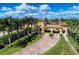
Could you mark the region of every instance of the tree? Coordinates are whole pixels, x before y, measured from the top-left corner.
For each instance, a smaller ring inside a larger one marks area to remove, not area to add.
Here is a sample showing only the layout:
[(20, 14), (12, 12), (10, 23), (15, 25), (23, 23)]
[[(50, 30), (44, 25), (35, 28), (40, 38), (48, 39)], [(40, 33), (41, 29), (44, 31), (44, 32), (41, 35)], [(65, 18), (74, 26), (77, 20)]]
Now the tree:
[(11, 16), (4, 19), (4, 25), (6, 26), (6, 30), (8, 33), (9, 37), (8, 38), (9, 46), (11, 46), (11, 37), (13, 29), (13, 25), (12, 18)]

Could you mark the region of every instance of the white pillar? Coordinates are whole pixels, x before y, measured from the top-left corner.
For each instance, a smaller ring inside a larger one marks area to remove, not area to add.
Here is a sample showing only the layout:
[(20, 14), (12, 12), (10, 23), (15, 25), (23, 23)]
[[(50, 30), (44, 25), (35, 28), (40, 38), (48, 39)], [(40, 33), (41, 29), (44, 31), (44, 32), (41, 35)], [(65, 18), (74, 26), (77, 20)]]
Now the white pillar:
[(52, 30), (51, 28), (51, 33), (53, 33)]
[(42, 27), (41, 33), (44, 33), (44, 29)]
[(62, 29), (60, 29), (60, 34), (62, 34)]

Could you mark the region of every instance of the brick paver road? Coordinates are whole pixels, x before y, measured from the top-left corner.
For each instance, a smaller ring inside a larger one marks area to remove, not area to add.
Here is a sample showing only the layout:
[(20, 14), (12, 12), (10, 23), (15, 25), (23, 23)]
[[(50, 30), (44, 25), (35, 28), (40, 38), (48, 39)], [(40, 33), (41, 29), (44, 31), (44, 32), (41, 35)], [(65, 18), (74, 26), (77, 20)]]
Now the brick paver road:
[(13, 55), (37, 55), (41, 54), (53, 46), (57, 43), (59, 38), (59, 34), (54, 34), (53, 38), (52, 36), (51, 38), (48, 33), (45, 33), (41, 39), (35, 43), (30, 46), (26, 47), (20, 51), (17, 52)]

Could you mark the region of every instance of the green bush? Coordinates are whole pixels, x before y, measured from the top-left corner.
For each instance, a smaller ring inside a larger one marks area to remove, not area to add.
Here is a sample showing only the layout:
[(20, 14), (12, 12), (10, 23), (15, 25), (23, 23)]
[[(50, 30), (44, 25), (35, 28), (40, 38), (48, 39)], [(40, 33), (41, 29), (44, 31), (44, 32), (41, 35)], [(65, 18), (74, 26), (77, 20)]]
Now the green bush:
[[(44, 34), (38, 34), (33, 37), (32, 36), (32, 41), (30, 43), (29, 41), (27, 45), (26, 42), (24, 40), (24, 37), (25, 39), (28, 35), (32, 35), (30, 34), (27, 35), (19, 39), (12, 43), (13, 46), (10, 47), (6, 46), (5, 48), (1, 49), (0, 50), (0, 55), (5, 55), (9, 54), (7, 55), (11, 54), (16, 53), (16, 52), (21, 50), (22, 49), (26, 46), (29, 46), (33, 44), (39, 40), (42, 36)], [(20, 44), (22, 45), (17, 47), (16, 44), (18, 41), (18, 40), (22, 41), (22, 42), (25, 42), (25, 44)], [(20, 39), (23, 39), (23, 41), (22, 40)], [(14, 45), (15, 45), (15, 46), (14, 47)]]
[(79, 43), (79, 33), (73, 32), (69, 29), (68, 31), (68, 35), (72, 37), (77, 43), (78, 45)]
[[(27, 35), (27, 31), (26, 33), (27, 30), (25, 30), (23, 31), (18, 33), (16, 32), (12, 33), (11, 38), (11, 43), (18, 39), (24, 36), (24, 31), (25, 33), (25, 35)], [(7, 35), (0, 37), (0, 44), (4, 44), (5, 45), (9, 43), (8, 40), (9, 35), (7, 33)], [(19, 38), (18, 37), (19, 35)]]
[(29, 34), (25, 36), (14, 42), (13, 42), (12, 46), (16, 47), (21, 46), (19, 47), (24, 47), (30, 42), (34, 40), (33, 37), (34, 37), (38, 34), (36, 33), (33, 33)]
[(53, 35), (53, 33), (51, 33), (48, 35), (52, 37)]
[(7, 42), (8, 38), (8, 35), (7, 35), (0, 37), (0, 44), (5, 44), (3, 43)]

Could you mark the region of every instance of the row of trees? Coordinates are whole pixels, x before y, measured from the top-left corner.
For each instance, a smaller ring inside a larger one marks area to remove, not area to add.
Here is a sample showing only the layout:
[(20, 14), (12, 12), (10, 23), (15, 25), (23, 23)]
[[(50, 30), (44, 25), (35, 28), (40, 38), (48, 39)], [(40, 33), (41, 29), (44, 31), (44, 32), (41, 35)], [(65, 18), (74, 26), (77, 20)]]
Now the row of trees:
[(3, 33), (5, 37), (5, 33), (8, 33), (9, 37), (8, 35), (8, 42), (10, 46), (11, 42), (11, 39), (13, 35), (14, 32), (18, 33), (16, 34), (18, 39), (20, 38), (20, 37), (19, 33), (25, 35), (26, 35), (26, 31), (28, 34), (34, 32), (39, 32), (39, 28), (38, 23), (37, 25), (38, 19), (37, 18), (29, 17), (25, 17), (21, 19), (16, 18), (12, 18), (11, 16), (6, 18), (1, 18), (0, 21), (0, 31), (3, 32)]
[(49, 21), (53, 22), (57, 22), (61, 21), (67, 23), (69, 25), (67, 26), (79, 25), (79, 19), (76, 18), (66, 19), (63, 18), (59, 19), (58, 18), (52, 19), (45, 18), (45, 22), (48, 23), (49, 23)]
[[(16, 36), (18, 40), (21, 36), (25, 36), (26, 34), (33, 33), (33, 32), (38, 32), (38, 33), (41, 32), (39, 31), (39, 27), (37, 23), (39, 20), (37, 18), (33, 18), (33, 17), (24, 17), (24, 18), (20, 19), (19, 18), (13, 18), (11, 16), (6, 18), (2, 18), (0, 19), (0, 31), (3, 32), (4, 35), (4, 37), (6, 32), (8, 33), (8, 43), (10, 45), (12, 40), (11, 40), (12, 37), (14, 39), (15, 38), (13, 34), (14, 32), (16, 32)], [(68, 26), (69, 26), (69, 30), (76, 33), (78, 33), (79, 26), (78, 26), (79, 25), (79, 20), (78, 19), (75, 19), (73, 18), (73, 19), (64, 19), (63, 18), (59, 20), (59, 19), (53, 19), (53, 20), (50, 20), (50, 21), (52, 21), (52, 22), (58, 22), (58, 21), (61, 21), (67, 23)], [(48, 23), (49, 22), (49, 20), (45, 18), (45, 23)], [(24, 34), (22, 35), (22, 34)], [(14, 37), (14, 38), (13, 37)]]

